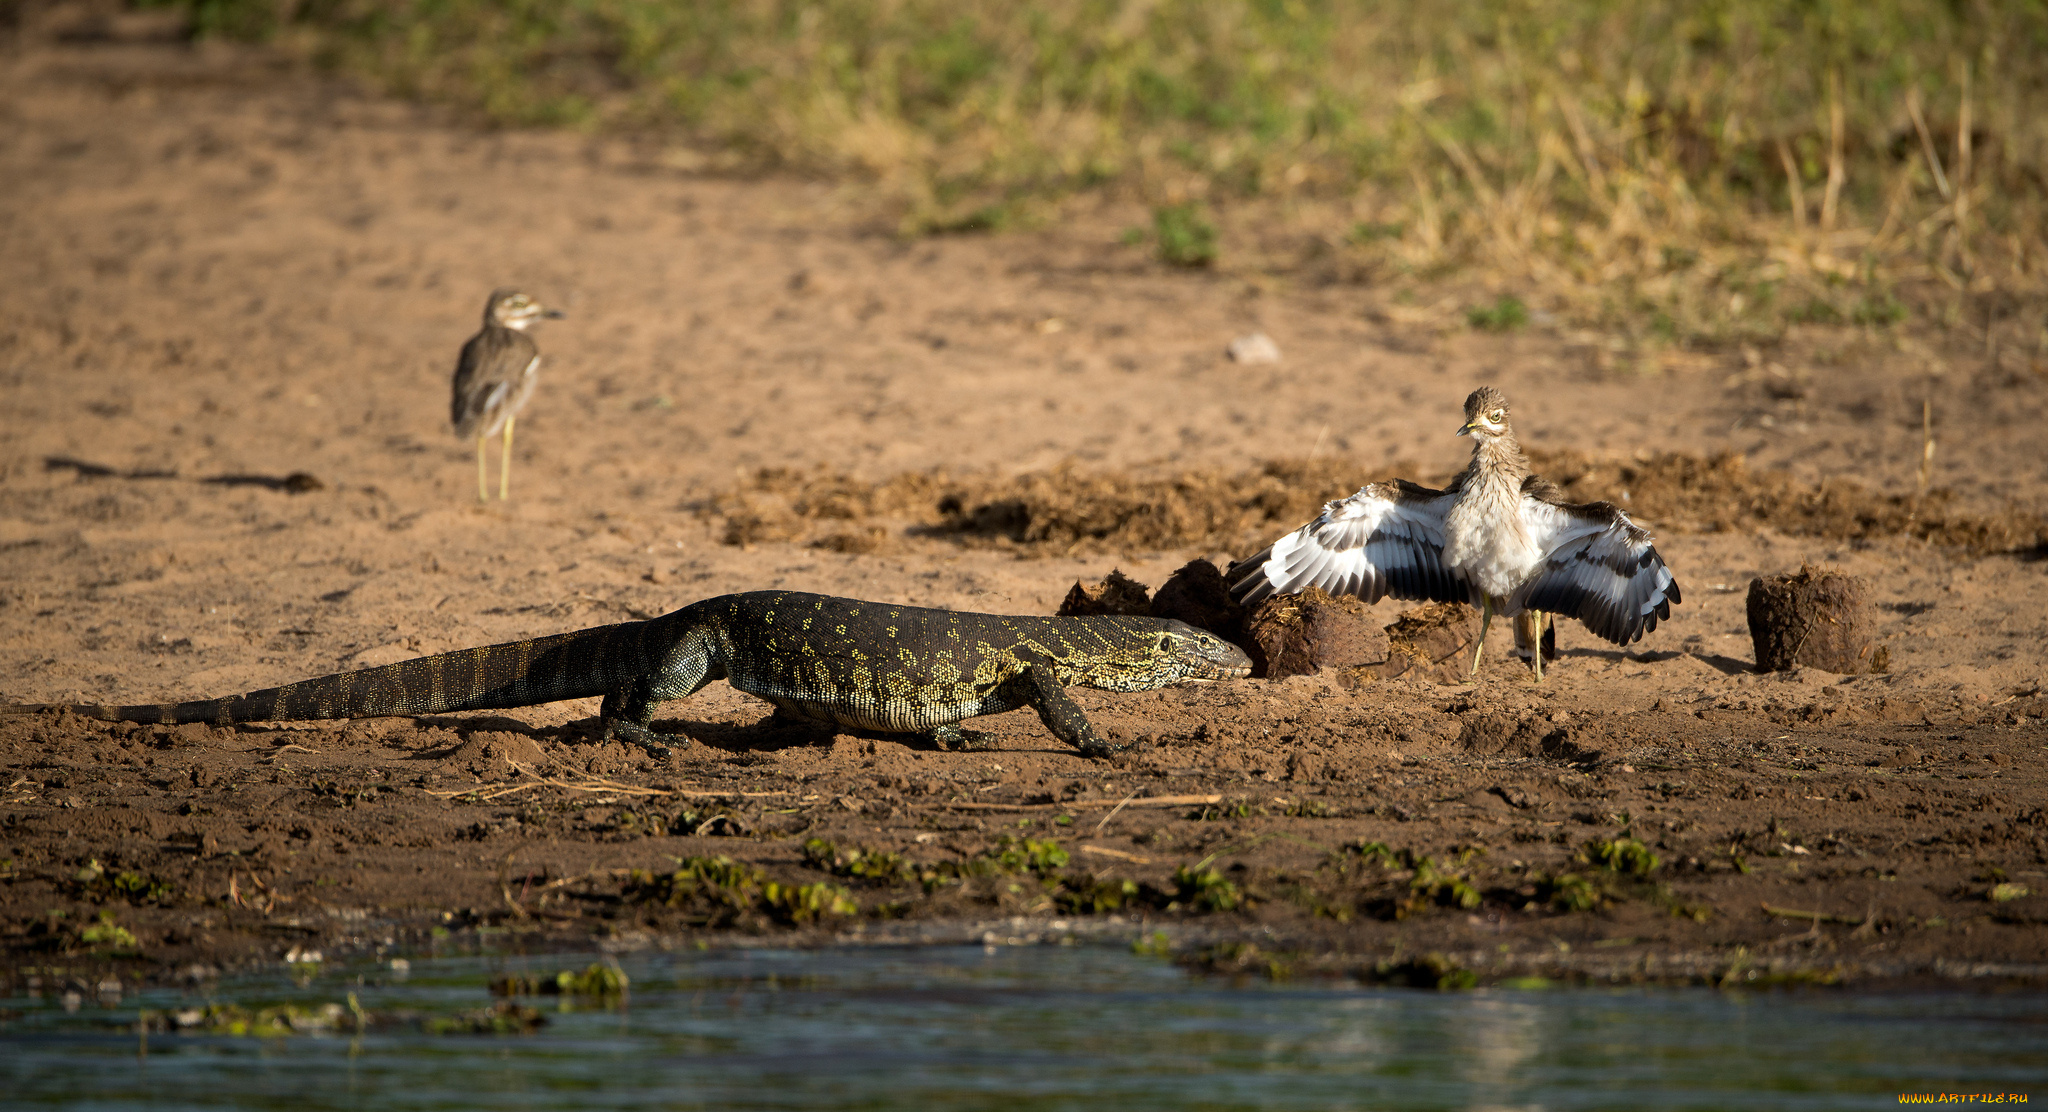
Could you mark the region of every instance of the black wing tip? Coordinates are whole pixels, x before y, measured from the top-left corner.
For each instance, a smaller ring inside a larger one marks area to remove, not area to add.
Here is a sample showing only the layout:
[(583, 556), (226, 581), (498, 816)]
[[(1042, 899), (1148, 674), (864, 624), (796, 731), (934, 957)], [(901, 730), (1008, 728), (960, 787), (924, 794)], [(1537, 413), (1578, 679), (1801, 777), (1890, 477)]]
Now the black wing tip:
[(1230, 593), (1234, 602), (1245, 607), (1254, 607), (1275, 593), (1273, 585), (1262, 576), (1255, 581), (1246, 580), (1231, 588)]

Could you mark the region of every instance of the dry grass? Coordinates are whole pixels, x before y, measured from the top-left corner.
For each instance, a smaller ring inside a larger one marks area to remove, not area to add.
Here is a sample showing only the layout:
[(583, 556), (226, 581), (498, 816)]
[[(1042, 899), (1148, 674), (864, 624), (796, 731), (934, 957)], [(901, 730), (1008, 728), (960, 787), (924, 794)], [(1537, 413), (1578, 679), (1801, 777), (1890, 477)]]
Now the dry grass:
[[(398, 93), (467, 106), (491, 121), (631, 131), (653, 139), (680, 169), (788, 168), (866, 182), (907, 232), (991, 228), (1060, 218), (1064, 198), (1102, 192), (1175, 215), (1132, 230), (1165, 258), (1416, 281), (1456, 274), (1545, 310), (1628, 334), (1646, 346), (1772, 338), (1799, 320), (1887, 327), (1910, 313), (1944, 325), (2009, 329), (2015, 342), (2044, 347), (2042, 245), (2048, 238), (2048, 9), (2032, 3), (1861, 2), (1498, 0), (1366, 4), (1352, 0), (708, 0), (686, 5), (644, 0), (305, 0), (189, 0), (200, 33), (273, 36)], [(1210, 214), (1223, 233), (1215, 245), (1163, 230), (1207, 228)]]

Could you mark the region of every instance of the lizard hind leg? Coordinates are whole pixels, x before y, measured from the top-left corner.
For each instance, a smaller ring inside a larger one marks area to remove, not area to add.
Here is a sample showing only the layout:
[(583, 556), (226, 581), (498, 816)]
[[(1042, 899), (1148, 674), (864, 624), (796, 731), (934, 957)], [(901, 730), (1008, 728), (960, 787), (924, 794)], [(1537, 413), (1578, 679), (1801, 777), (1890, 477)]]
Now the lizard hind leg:
[(650, 699), (614, 691), (605, 695), (600, 710), (601, 729), (599, 740), (617, 740), (640, 747), (658, 761), (673, 757), (672, 747), (688, 746), (694, 739), (683, 733), (667, 734), (651, 729), (654, 702)]

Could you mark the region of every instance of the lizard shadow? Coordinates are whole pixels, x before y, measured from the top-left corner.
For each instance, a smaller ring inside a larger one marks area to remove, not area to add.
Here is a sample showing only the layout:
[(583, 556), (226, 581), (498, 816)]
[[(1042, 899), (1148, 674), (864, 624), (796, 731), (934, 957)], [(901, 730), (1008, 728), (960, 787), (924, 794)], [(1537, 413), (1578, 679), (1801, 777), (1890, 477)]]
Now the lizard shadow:
[(553, 726), (536, 726), (504, 715), (462, 716), (428, 714), (411, 717), (414, 724), (421, 729), (440, 729), (455, 734), (457, 739), (454, 743), (415, 750), (407, 760), (437, 761), (451, 758), (478, 733), (506, 733), (522, 736), (542, 744), (553, 742), (577, 743), (595, 735), (582, 721)]
[(657, 720), (653, 729), (665, 733), (681, 733), (706, 746), (735, 757), (745, 757), (802, 748), (831, 749), (839, 737), (849, 737), (872, 743), (883, 742), (929, 752), (947, 752), (929, 734), (881, 732), (815, 722), (770, 713), (753, 722), (743, 724), (682, 722)]
[[(573, 748), (605, 743), (603, 720), (595, 716), (549, 726), (538, 726), (504, 715), (423, 715), (412, 718), (419, 728), (443, 729), (457, 735), (454, 742), (414, 751), (408, 759), (435, 762), (453, 757), (479, 733), (503, 733), (521, 736), (543, 746), (558, 745)], [(738, 725), (677, 719), (657, 720), (650, 725), (657, 733), (699, 741), (731, 753), (784, 749), (803, 739), (786, 736), (808, 728), (798, 725), (773, 732), (784, 736), (767, 736), (761, 727), (771, 720), (765, 717), (760, 722)], [(822, 740), (829, 746), (829, 735)]]

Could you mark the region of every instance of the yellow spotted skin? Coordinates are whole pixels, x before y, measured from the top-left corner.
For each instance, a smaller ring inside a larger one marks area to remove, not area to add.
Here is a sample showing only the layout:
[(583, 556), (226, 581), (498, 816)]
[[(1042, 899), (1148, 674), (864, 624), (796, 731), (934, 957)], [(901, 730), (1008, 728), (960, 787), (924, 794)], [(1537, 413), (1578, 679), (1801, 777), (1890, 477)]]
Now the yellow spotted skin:
[(410, 715), (524, 706), (601, 694), (605, 733), (662, 750), (649, 726), (656, 704), (685, 697), (721, 678), (797, 717), (833, 725), (883, 732), (930, 732), (947, 741), (966, 737), (954, 725), (967, 718), (1031, 705), (1054, 735), (1093, 756), (1113, 752), (1062, 688), (1075, 685), (1127, 691), (1248, 675), (1251, 661), (1236, 646), (1181, 622), (1141, 617), (1040, 617), (962, 613), (792, 592), (754, 592), (710, 598), (659, 618), (459, 651), (323, 677), (225, 699), (147, 706), (36, 705), (0, 708), (0, 714), (62, 709), (104, 720), (168, 723), (261, 721)]

